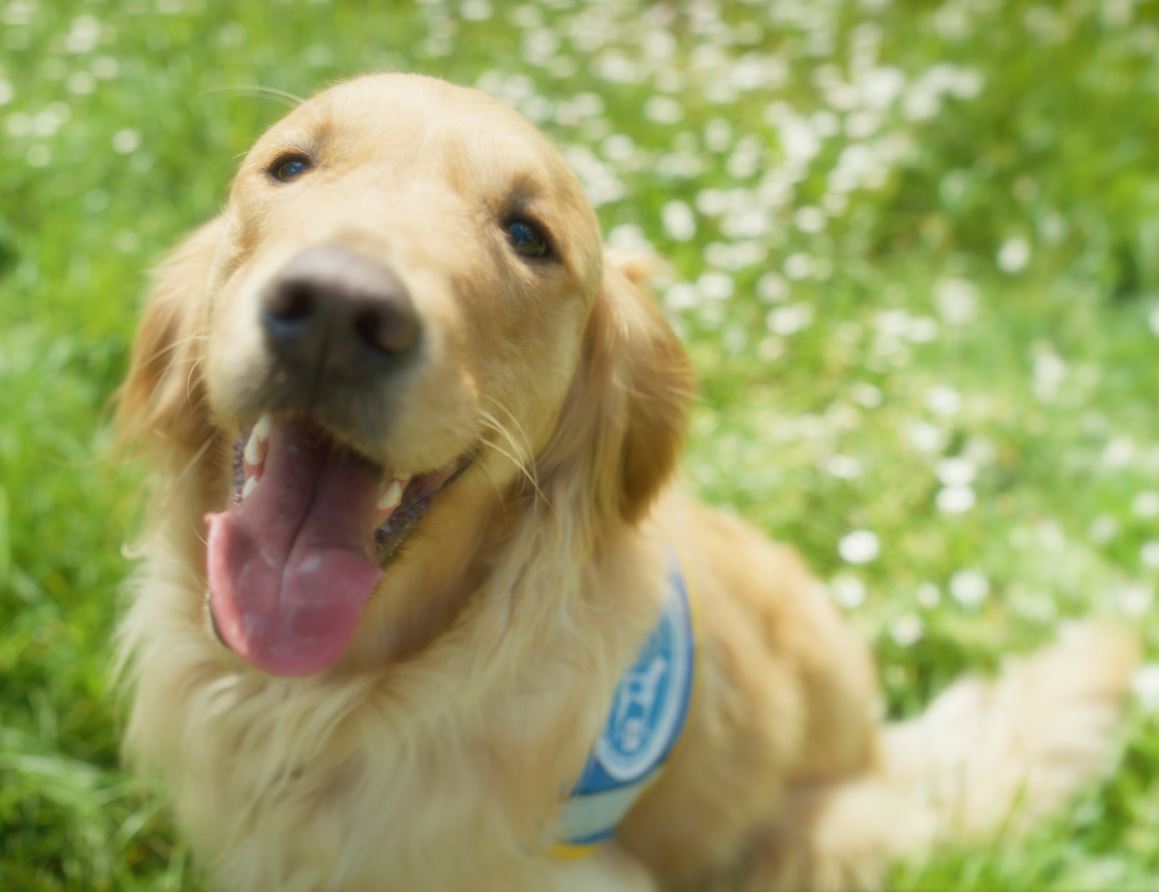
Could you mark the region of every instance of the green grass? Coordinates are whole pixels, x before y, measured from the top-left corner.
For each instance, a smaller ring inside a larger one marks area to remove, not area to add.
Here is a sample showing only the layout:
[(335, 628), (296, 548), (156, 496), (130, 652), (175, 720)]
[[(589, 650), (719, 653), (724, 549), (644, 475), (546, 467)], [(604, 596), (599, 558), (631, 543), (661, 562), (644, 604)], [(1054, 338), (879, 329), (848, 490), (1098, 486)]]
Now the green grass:
[[(219, 207), (238, 155), (286, 106), (254, 85), (304, 94), (335, 78), (370, 69), (413, 69), (495, 89), (536, 119), (583, 171), (613, 241), (649, 242), (678, 273), (665, 299), (703, 378), (686, 475), (707, 499), (731, 505), (804, 550), (880, 655), (891, 715), (912, 714), (953, 675), (1046, 640), (1065, 619), (1094, 612), (1127, 616), (1159, 654), (1159, 411), (1159, 3), (1142, 2), (727, 2), (645, 8), (629, 3), (453, 4), (478, 20), (455, 18), (443, 4), (334, 4), (208, 0), (11, 2), (0, 3), (0, 243), (0, 640), (0, 888), (25, 892), (201, 888), (161, 806), (132, 787), (117, 767), (118, 706), (109, 689), (110, 638), (138, 511), (140, 470), (100, 460), (109, 442), (106, 405), (123, 369), (147, 269), (181, 233)], [(1137, 706), (1106, 781), (1024, 842), (943, 853), (931, 862), (898, 866), (896, 890), (1159, 889), (1159, 718)], [(837, 546), (856, 529), (876, 536), (877, 555), (851, 564)]]

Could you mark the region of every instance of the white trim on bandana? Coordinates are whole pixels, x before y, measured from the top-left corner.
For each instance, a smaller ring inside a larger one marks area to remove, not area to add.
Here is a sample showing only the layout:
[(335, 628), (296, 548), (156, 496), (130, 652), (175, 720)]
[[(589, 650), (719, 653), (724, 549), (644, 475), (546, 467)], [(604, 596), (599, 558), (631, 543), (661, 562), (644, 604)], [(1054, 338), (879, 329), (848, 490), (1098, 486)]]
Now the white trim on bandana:
[(694, 663), (694, 642), (689, 598), (683, 576), (673, 559), (668, 579), (670, 591), (657, 624), (614, 693), (608, 719), (579, 780), (562, 810), (560, 841), (552, 849), (560, 857), (574, 857), (588, 853), (597, 844), (608, 839), (644, 789), (655, 778), (683, 730), (691, 697)]

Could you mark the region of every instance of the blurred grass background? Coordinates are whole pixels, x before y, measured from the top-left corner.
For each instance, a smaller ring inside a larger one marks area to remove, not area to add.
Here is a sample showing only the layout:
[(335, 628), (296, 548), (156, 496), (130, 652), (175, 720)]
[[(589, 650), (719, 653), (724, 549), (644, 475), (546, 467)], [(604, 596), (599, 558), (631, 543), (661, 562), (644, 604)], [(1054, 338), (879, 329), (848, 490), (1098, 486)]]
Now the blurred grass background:
[[(122, 373), (147, 270), (182, 233), (217, 210), (240, 152), (287, 107), (276, 91), (305, 95), (335, 78), (373, 69), (418, 70), (487, 89), (519, 107), (563, 147), (587, 183), (611, 242), (648, 246), (674, 263), (664, 305), (687, 341), (704, 383), (686, 473), (707, 499), (734, 506), (774, 534), (799, 544), (880, 656), (891, 715), (912, 713), (953, 675), (1047, 640), (1066, 619), (1095, 612), (1124, 617), (1145, 635), (1153, 662), (1159, 647), (1159, 3), (1148, 0), (761, 0), (645, 4), (575, 0), (340, 3), (196, 0), (0, 0), (0, 405), (0, 889), (7, 890), (199, 890), (200, 884), (160, 805), (130, 785), (117, 768), (118, 707), (108, 688), (109, 644), (139, 505), (140, 470), (98, 460), (110, 437), (103, 410)], [(1159, 889), (1159, 686), (1152, 662), (1105, 781), (1026, 842), (941, 854), (932, 862), (897, 866), (896, 890)]]

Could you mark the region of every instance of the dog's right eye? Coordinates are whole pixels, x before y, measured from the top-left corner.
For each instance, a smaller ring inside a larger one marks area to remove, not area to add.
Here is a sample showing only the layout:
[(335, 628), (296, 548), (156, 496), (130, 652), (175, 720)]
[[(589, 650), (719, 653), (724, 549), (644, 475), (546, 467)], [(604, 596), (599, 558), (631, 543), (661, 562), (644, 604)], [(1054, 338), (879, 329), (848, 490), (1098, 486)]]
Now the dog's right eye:
[(299, 177), (313, 168), (313, 161), (303, 153), (290, 153), (278, 157), (267, 169), (267, 175), (279, 182), (288, 182)]

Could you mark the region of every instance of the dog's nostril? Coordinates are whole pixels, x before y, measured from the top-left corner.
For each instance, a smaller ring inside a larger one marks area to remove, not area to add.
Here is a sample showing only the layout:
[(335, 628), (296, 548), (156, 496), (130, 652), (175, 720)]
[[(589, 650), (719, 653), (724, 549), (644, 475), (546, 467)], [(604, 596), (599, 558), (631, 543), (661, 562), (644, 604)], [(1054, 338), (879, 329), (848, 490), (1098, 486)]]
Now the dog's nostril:
[(353, 320), (354, 329), (364, 345), (378, 352), (387, 353), (397, 353), (408, 349), (415, 344), (416, 332), (415, 317), (393, 299), (373, 306), (366, 306), (356, 313)]
[(280, 362), (325, 373), (351, 377), (395, 368), (399, 359), (412, 352), (420, 337), (420, 322), (406, 286), (391, 269), (374, 260), (335, 246), (324, 246), (304, 252), (292, 260), (270, 286), (262, 298), (261, 321), (267, 343)]
[(313, 314), (315, 301), (315, 287), (309, 282), (291, 280), (281, 283), (269, 297), (266, 303), (266, 312), (279, 320), (287, 322), (301, 321)]

